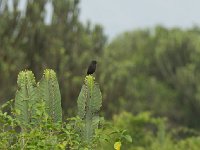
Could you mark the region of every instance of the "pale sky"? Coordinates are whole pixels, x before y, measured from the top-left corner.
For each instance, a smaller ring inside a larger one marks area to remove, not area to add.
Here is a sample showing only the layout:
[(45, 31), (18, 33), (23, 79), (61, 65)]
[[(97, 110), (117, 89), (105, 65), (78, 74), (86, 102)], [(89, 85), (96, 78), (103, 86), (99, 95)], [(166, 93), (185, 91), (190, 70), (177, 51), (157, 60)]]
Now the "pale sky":
[(158, 24), (163, 25), (167, 27), (172, 27), (176, 26), (177, 27), (186, 28), (191, 27), (195, 25), (200, 25), (200, 0), (80, 0), (80, 7), (81, 11), (80, 18), (85, 23), (88, 19), (93, 23), (97, 23), (102, 25), (105, 29), (105, 33), (111, 38), (125, 31), (133, 30), (133, 29), (150, 27), (151, 28)]
[[(200, 0), (80, 0), (79, 6), (81, 11), (80, 16), (81, 21), (85, 23), (89, 20), (94, 24), (101, 24), (104, 28), (105, 34), (111, 39), (117, 35), (123, 32), (140, 28), (152, 28), (158, 25), (163, 25), (166, 27), (176, 27), (187, 28), (191, 27), (195, 25), (200, 25)], [(20, 8), (25, 5), (25, 0), (21, 0)], [(48, 5), (46, 10), (52, 10), (50, 5)], [(52, 11), (49, 11), (49, 15), (51, 16)], [(46, 21), (50, 20), (47, 15)]]

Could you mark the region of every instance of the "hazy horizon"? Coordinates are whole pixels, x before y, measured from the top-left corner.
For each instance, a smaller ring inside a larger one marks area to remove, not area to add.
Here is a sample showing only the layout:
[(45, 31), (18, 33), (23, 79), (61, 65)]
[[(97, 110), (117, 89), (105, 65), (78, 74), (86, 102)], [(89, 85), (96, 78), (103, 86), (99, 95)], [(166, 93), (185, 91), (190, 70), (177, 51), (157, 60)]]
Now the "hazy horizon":
[(151, 28), (157, 25), (162, 25), (168, 27), (174, 27), (187, 28), (191, 27), (195, 25), (200, 25), (200, 14), (199, 16), (200, 11), (199, 7), (200, 5), (200, 1), (196, 0), (168, 0), (167, 2), (162, 0), (154, 0), (150, 1), (142, 0), (138, 1), (134, 0), (123, 0), (123, 2), (120, 0), (80, 0), (80, 11), (81, 9), (80, 17), (81, 21), (85, 22), (89, 19), (93, 24), (96, 23), (101, 24), (104, 28), (107, 35), (111, 38), (115, 37), (116, 35), (121, 33), (127, 31), (139, 28)]

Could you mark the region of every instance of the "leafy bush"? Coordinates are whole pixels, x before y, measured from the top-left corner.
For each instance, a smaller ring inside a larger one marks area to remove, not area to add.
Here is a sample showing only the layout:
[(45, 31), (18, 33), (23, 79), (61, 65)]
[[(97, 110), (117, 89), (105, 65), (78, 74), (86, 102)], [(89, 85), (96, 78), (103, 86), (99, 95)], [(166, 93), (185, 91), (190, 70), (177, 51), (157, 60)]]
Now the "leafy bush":
[[(86, 76), (85, 81), (78, 98), (78, 116), (62, 121), (62, 116), (61, 99), (59, 87), (55, 72), (52, 70), (46, 69), (40, 82), (36, 83), (34, 75), (31, 71), (23, 71), (19, 73), (17, 82), (18, 84), (18, 89), (14, 100), (9, 101), (1, 107), (0, 116), (0, 125), (2, 126), (0, 136), (0, 147), (4, 149), (61, 149), (95, 149), (99, 146), (100, 140), (112, 140), (108, 138), (110, 134), (120, 135), (123, 132), (112, 130), (108, 133), (99, 131), (104, 131), (104, 129), (98, 126), (104, 126), (103, 119), (99, 117), (99, 113), (102, 102), (101, 92), (97, 83), (95, 83), (95, 79), (92, 75)], [(118, 139), (116, 138), (111, 144), (113, 148), (115, 142), (121, 143), (122, 138)], [(5, 110), (10, 108), (11, 114), (8, 114)], [(120, 148), (120, 144), (115, 144), (115, 147)], [(127, 135), (124, 132), (125, 138)]]
[[(126, 141), (123, 142), (127, 144), (122, 145), (123, 148), (127, 150), (187, 150), (195, 150), (199, 149), (200, 137), (198, 131), (191, 130), (187, 129), (185, 129), (182, 131), (177, 131), (180, 129), (176, 128), (172, 129), (167, 127), (168, 124), (166, 118), (160, 118), (154, 117), (148, 112), (144, 112), (137, 115), (134, 115), (130, 113), (126, 112), (123, 112), (118, 115), (114, 115), (112, 123), (116, 128), (122, 129), (126, 129), (126, 131), (129, 135), (127, 137), (131, 136), (132, 138), (132, 143), (129, 143)], [(182, 132), (188, 135), (184, 136), (186, 137), (177, 138), (178, 134), (181, 134), (177, 132)]]
[(46, 69), (42, 78), (37, 84), (34, 75), (31, 71), (26, 71), (20, 72), (17, 81), (18, 85), (15, 100), (11, 100), (1, 106), (0, 113), (0, 147), (3, 149), (49, 149), (55, 150), (76, 149), (95, 149), (99, 150), (112, 149), (121, 150), (119, 149), (134, 150), (187, 150), (198, 150), (200, 141), (200, 137), (198, 131), (185, 129), (181, 132), (185, 133), (185, 137), (178, 138), (178, 130), (171, 131), (171, 128), (167, 129), (167, 119), (154, 117), (148, 112), (144, 112), (134, 116), (132, 113), (124, 112), (113, 116), (113, 121), (105, 121), (104, 118), (99, 116), (100, 107), (102, 106), (102, 95), (98, 85), (95, 81), (94, 77), (90, 75), (86, 77), (77, 101), (78, 107), (78, 116), (62, 120), (62, 113), (60, 91), (55, 72), (52, 70)]

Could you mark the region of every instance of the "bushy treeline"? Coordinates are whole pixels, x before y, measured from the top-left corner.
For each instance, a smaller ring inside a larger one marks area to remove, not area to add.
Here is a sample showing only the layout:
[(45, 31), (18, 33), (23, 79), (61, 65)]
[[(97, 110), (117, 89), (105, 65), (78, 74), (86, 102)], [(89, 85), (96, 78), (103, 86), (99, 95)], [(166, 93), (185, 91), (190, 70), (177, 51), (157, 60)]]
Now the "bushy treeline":
[(186, 30), (182, 30), (178, 28), (169, 29), (159, 26), (151, 30), (139, 30), (125, 33), (113, 40), (105, 50), (102, 65), (106, 67), (105, 71), (101, 71), (101, 80), (104, 86), (105, 92), (104, 98), (106, 99), (109, 104), (107, 109), (117, 112), (119, 108), (122, 110), (127, 110), (134, 113), (137, 113), (141, 111), (150, 110), (155, 114), (169, 117), (173, 124), (185, 125), (189, 127), (199, 128), (200, 124), (200, 96), (199, 92), (200, 86), (200, 47), (199, 43), (200, 37), (200, 28), (193, 28)]
[[(37, 78), (41, 76), (41, 73), (44, 68), (51, 68), (55, 70), (58, 76), (62, 98), (62, 105), (63, 109), (68, 115), (75, 113), (76, 100), (81, 87), (87, 66), (92, 59), (97, 59), (98, 63), (96, 77), (100, 82), (103, 95), (103, 111), (107, 117), (109, 117), (124, 110), (134, 113), (138, 113), (144, 111), (150, 111), (157, 116), (165, 116), (169, 118), (172, 126), (179, 125), (194, 128), (199, 128), (200, 124), (200, 88), (199, 83), (200, 69), (200, 47), (199, 43), (200, 37), (200, 29), (196, 27), (190, 29), (184, 30), (177, 28), (169, 29), (159, 26), (153, 29), (146, 29), (129, 32), (119, 35), (106, 46), (106, 39), (101, 26), (81, 23), (79, 19), (79, 15), (80, 11), (78, 6), (79, 0), (52, 0), (51, 2), (47, 0), (26, 0), (28, 6), (22, 11), (18, 11), (18, 0), (13, 0), (13, 7), (8, 6), (7, 1), (1, 1), (0, 6), (0, 101), (2, 103), (9, 99), (13, 98), (16, 88), (16, 80), (18, 72), (24, 68), (33, 70)], [(45, 5), (50, 2), (53, 9), (52, 20), (50, 24), (45, 23), (46, 10)]]

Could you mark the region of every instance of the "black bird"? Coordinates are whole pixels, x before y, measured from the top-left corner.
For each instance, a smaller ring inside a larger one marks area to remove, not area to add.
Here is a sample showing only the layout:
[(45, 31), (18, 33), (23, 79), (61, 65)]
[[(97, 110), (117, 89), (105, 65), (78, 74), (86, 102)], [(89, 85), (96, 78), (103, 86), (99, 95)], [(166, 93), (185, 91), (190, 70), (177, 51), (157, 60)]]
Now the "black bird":
[(89, 66), (87, 71), (87, 75), (90, 75), (94, 73), (96, 69), (97, 60), (96, 62), (96, 60), (92, 60)]

